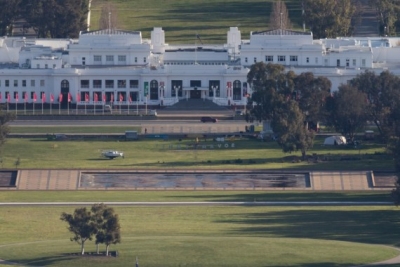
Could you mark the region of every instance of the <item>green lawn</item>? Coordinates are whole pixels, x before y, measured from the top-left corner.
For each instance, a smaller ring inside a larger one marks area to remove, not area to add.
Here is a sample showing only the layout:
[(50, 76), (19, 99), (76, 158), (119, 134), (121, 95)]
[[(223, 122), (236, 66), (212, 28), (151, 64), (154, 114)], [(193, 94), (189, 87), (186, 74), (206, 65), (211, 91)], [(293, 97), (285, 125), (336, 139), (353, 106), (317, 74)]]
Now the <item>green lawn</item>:
[[(102, 139), (95, 141), (78, 140), (74, 141), (49, 141), (41, 139), (9, 138), (3, 148), (1, 155), (1, 164), (3, 168), (14, 168), (18, 158), (20, 163), (17, 168), (43, 168), (58, 169), (62, 168), (143, 169), (161, 168), (166, 169), (180, 168), (219, 169), (297, 169), (330, 170), (336, 169), (349, 170), (361, 169), (384, 170), (393, 170), (393, 163), (391, 157), (387, 155), (381, 145), (365, 143), (359, 149), (331, 146), (321, 146), (322, 139), (316, 140), (315, 146), (307, 153), (319, 155), (320, 161), (316, 162), (298, 161), (300, 153), (284, 154), (275, 142), (262, 142), (258, 140), (234, 140), (227, 143), (234, 143), (235, 147), (226, 148), (218, 147), (217, 143), (210, 140), (204, 143), (201, 139), (200, 145), (205, 144), (209, 145), (214, 144), (214, 149), (176, 149), (177, 145), (193, 144), (195, 139), (173, 140), (152, 140), (148, 139), (132, 142), (119, 141), (115, 140), (109, 141)], [(101, 150), (112, 149), (123, 151), (126, 157), (113, 160), (101, 159)]]
[[(79, 257), (70, 254), (79, 252), (79, 245), (69, 241), (70, 236), (65, 223), (58, 220), (62, 211), (72, 212), (74, 208), (70, 207), (0, 207), (1, 238), (0, 243), (0, 258), (25, 264), (43, 266), (131, 266), (138, 255), (141, 266), (348, 266), (387, 259), (396, 256), (399, 252), (378, 245), (399, 245), (399, 233), (392, 230), (399, 227), (399, 213), (396, 207), (218, 207), (114, 207), (120, 216), (122, 231), (122, 243), (116, 246), (111, 246), (111, 250), (119, 250), (119, 258)], [(86, 252), (96, 251), (93, 242), (87, 242)]]
[[(180, 43), (195, 44), (196, 40), (196, 34), (199, 34), (204, 43), (222, 43), (226, 42), (226, 34), (230, 27), (238, 26), (242, 34), (242, 39), (249, 39), (250, 31), (260, 31), (268, 29), (269, 18), (273, 0), (254, 0), (250, 1), (246, 0), (140, 0), (133, 1), (121, 0), (114, 0), (110, 1), (102, 0), (97, 0), (92, 2), (92, 9), (91, 30), (98, 29), (101, 7), (108, 3), (112, 3), (116, 8), (118, 16), (118, 29), (141, 31), (144, 38), (150, 38), (150, 31), (155, 27), (161, 27), (166, 31), (166, 43)], [(289, 11), (289, 15), (294, 27), (298, 29), (302, 28), (301, 11), (301, 2), (297, 0), (286, 0), (285, 2)]]
[(64, 134), (71, 133), (117, 133), (124, 134), (126, 130), (132, 131), (136, 131), (140, 132), (141, 127), (113, 126), (114, 127), (106, 126), (92, 126), (88, 127), (80, 126), (35, 126), (29, 127), (25, 126), (21, 127), (15, 126), (10, 126), (10, 133), (15, 134), (29, 134), (33, 133), (38, 134), (47, 134), (60, 133)]

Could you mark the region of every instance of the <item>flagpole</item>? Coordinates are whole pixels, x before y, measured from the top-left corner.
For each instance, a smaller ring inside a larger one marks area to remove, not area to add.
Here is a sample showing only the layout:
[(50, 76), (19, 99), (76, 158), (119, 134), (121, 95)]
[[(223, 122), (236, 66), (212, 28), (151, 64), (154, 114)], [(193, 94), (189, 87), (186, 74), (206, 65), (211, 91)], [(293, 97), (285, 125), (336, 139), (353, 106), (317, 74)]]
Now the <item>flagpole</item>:
[(26, 116), (26, 101), (24, 101), (24, 113)]
[(17, 102), (15, 104), (16, 110), (16, 114), (17, 116), (18, 112)]
[(137, 115), (139, 115), (138, 112), (138, 105), (140, 98), (140, 94), (138, 91), (138, 94), (136, 96), (136, 111)]
[[(52, 101), (50, 98), (50, 115), (52, 115)], [(51, 99), (51, 96), (50, 97)]]
[(33, 116), (35, 113), (35, 102), (33, 102)]

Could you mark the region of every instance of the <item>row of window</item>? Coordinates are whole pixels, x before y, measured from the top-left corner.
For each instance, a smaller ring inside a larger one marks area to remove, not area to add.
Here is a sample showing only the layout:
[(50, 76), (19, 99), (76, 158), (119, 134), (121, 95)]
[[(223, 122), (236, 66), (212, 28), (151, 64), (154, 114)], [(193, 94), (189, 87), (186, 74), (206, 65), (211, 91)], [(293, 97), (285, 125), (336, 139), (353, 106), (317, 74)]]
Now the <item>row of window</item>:
[[(115, 86), (115, 81), (113, 80), (92, 80), (91, 85), (92, 83), (92, 88), (103, 88), (103, 83), (105, 86), (105, 88), (114, 88)], [(117, 88), (126, 88), (128, 83), (127, 84), (127, 80), (117, 80), (116, 82)], [(129, 80), (129, 88), (138, 88), (139, 86), (139, 80)], [(90, 80), (81, 80), (80, 83), (80, 87), (83, 88), (90, 88)]]
[[(101, 64), (103, 60), (103, 56), (101, 55), (94, 55), (93, 58), (94, 63), (96, 63)], [(114, 63), (114, 59), (115, 59), (114, 55), (106, 55), (105, 58), (106, 63)], [(126, 56), (127, 55), (118, 55), (117, 58), (118, 62), (121, 63), (125, 63), (127, 59)], [(139, 58), (135, 57), (134, 60), (135, 63), (137, 63)], [(145, 63), (146, 63), (147, 58), (145, 56), (143, 59), (144, 64)], [(82, 62), (85, 62), (86, 58), (84, 56), (82, 59)]]
[[(12, 80), (13, 87), (18, 87), (20, 83), (18, 82), (21, 82), (21, 86), (26, 88), (28, 83), (27, 80), (21, 80), (23, 81), (17, 80)], [(2, 87), (3, 85), (2, 81), (3, 83), (4, 81), (4, 87), (11, 87), (11, 81), (9, 80), (3, 80), (5, 81), (0, 80), (0, 87)], [(36, 80), (30, 80), (30, 87), (35, 87), (36, 85)], [(39, 83), (40, 87), (45, 87), (45, 80), (40, 80)]]

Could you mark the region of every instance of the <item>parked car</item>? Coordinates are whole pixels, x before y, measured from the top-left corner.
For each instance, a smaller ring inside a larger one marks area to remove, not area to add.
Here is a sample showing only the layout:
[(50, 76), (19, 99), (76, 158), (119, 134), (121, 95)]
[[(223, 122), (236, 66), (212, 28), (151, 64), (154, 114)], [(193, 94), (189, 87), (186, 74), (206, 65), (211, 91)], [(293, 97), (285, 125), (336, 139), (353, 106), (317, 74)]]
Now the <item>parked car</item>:
[(205, 123), (206, 122), (211, 122), (216, 123), (218, 120), (216, 118), (210, 117), (201, 117), (201, 122)]

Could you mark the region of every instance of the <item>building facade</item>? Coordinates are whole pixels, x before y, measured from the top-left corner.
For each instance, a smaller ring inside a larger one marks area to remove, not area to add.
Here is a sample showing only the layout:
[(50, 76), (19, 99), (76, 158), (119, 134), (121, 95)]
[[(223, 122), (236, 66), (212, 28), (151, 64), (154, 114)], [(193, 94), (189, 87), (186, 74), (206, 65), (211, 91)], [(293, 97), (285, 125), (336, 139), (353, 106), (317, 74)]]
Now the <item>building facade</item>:
[(298, 74), (305, 72), (313, 72), (315, 76), (324, 76), (331, 80), (333, 91), (346, 82), (367, 69), (378, 73), (388, 69), (395, 74), (400, 75), (400, 38), (374, 38), (360, 37), (314, 40), (312, 33), (283, 30), (252, 32), (249, 40), (243, 40), (238, 27), (231, 27), (228, 32), (226, 44), (216, 45), (202, 44), (201, 39), (191, 45), (170, 45), (165, 42), (165, 34), (162, 28), (154, 28), (151, 34), (151, 39), (143, 39), (141, 33), (115, 30), (104, 30), (81, 33), (79, 39), (33, 39), (6, 37), (0, 38), (0, 102), (19, 103), (75, 103), (79, 105), (88, 104), (156, 105), (167, 106), (189, 99), (207, 99), (223, 106), (247, 104), (247, 98), (251, 93), (251, 86), (247, 82), (247, 74), (252, 64), (260, 62), (281, 64)]

